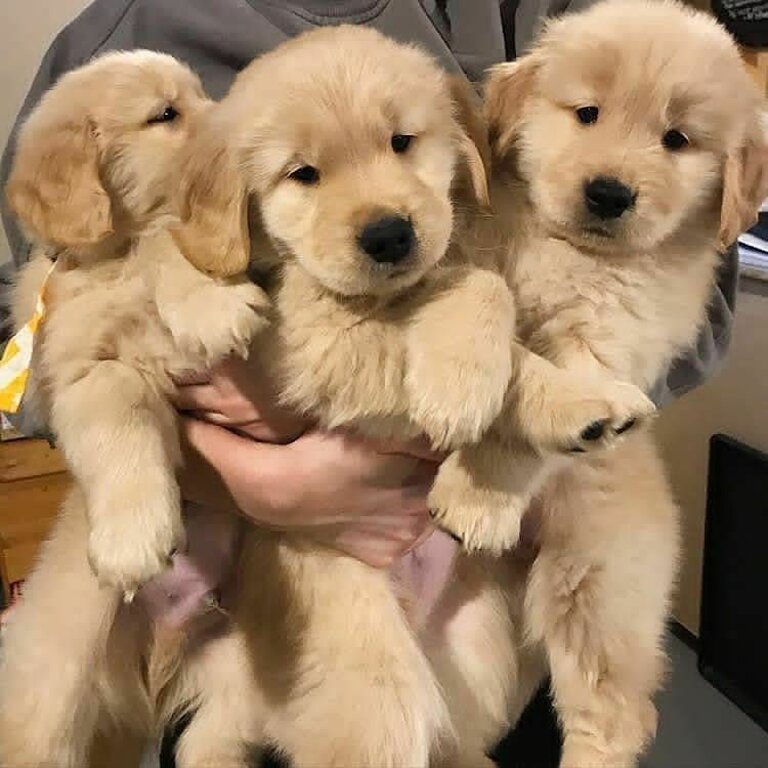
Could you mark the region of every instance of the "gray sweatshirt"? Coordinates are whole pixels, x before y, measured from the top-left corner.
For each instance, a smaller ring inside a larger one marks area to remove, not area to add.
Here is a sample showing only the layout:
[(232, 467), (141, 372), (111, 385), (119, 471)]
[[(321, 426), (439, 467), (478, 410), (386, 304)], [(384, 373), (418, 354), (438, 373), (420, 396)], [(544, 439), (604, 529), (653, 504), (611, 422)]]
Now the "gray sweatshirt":
[[(96, 54), (115, 49), (147, 48), (165, 51), (188, 63), (201, 77), (208, 94), (218, 99), (226, 92), (234, 76), (255, 57), (303, 31), (316, 26), (344, 23), (368, 24), (399, 40), (419, 43), (436, 56), (445, 67), (478, 82), (487, 66), (512, 58), (526, 47), (543, 17), (589, 5), (591, 0), (436, 0), (188, 0), (96, 0), (58, 35), (46, 54), (20, 112), (0, 166), (0, 181), (4, 187), (10, 170), (16, 133), (22, 120), (63, 73), (85, 63)], [(659, 404), (698, 385), (713, 372), (729, 344), (737, 276), (737, 257), (733, 248), (725, 260), (710, 306), (706, 324), (695, 347), (672, 367), (668, 375), (656, 385), (653, 395)], [(14, 270), (26, 262), (30, 249), (2, 198), (2, 217), (15, 262), (0, 273), (0, 284), (10, 284)], [(8, 335), (7, 314), (0, 300), (0, 334)]]

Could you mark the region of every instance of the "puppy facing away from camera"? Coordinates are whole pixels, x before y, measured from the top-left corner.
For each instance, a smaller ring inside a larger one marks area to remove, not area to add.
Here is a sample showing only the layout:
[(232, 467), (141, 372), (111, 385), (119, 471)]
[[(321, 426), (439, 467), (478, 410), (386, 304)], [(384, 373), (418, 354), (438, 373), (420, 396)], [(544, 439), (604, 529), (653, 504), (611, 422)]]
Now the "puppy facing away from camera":
[(22, 271), (15, 293), (14, 316), (19, 326), (27, 321), (44, 278), (47, 312), (36, 341), (34, 364), (35, 397), (24, 406), (42, 410), (77, 481), (3, 640), (0, 704), (0, 763), (4, 766), (83, 766), (97, 711), (93, 705), (95, 676), (119, 600), (163, 569), (184, 539), (176, 474), (180, 459), (175, 410), (168, 400), (174, 375), (203, 370), (232, 353), (245, 354), (252, 336), (265, 324), (266, 295), (243, 276), (247, 260), (205, 275), (187, 262), (164, 227), (170, 216), (167, 193), (171, 164), (209, 103), (195, 74), (170, 56), (141, 50), (105, 55), (68, 74), (45, 95), (22, 128), (7, 191), (8, 201), (40, 252)]
[[(613, 0), (550, 23), (529, 55), (492, 69), (485, 90), (495, 176), (491, 191), (495, 222), (477, 222), (478, 258), (491, 251), (494, 238), (507, 257), (507, 276), (515, 298), (519, 339), (529, 348), (575, 376), (627, 381), (647, 391), (696, 337), (704, 319), (722, 252), (753, 220), (768, 191), (768, 134), (763, 101), (744, 71), (733, 39), (709, 17), (672, 2)], [(537, 553), (529, 574), (524, 613), (528, 640), (545, 653), (557, 708), (565, 733), (563, 766), (632, 766), (653, 732), (656, 718), (651, 698), (659, 683), (662, 666), (661, 636), (678, 555), (677, 512), (650, 437), (640, 430), (614, 451), (572, 462), (546, 484), (526, 526)], [(458, 455), (463, 463), (483, 462), (479, 446), (462, 449)]]

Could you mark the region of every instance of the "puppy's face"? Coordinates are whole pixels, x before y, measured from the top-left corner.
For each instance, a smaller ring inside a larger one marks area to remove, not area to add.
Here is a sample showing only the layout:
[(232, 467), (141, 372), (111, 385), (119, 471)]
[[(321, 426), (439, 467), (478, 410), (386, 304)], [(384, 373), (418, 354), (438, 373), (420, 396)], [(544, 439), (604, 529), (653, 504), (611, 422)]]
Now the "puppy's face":
[[(218, 135), (228, 136), (245, 189), (258, 201), (261, 223), (282, 257), (295, 259), (329, 290), (345, 295), (390, 294), (414, 283), (444, 255), (452, 227), (451, 186), (460, 154), (471, 155), (470, 142), (457, 123), (448, 77), (422, 53), (389, 40), (368, 28), (340, 27), (313, 32), (288, 43), (253, 63), (240, 77), (220, 107)], [(474, 167), (482, 164), (475, 148)]]
[(115, 232), (128, 233), (161, 211), (167, 196), (167, 177), (171, 161), (188, 136), (190, 124), (208, 103), (199, 81), (190, 70), (169, 56), (147, 51), (108, 54), (68, 74), (48, 92), (22, 128), (7, 192), (13, 210), (36, 238), (62, 245), (89, 245)]
[(733, 42), (713, 21), (672, 4), (617, 1), (552, 24), (537, 50), (518, 64), (499, 68), (491, 77), (488, 102), (497, 148), (503, 154), (513, 145), (518, 151), (518, 169), (528, 183), (532, 202), (546, 225), (554, 232), (580, 245), (609, 249), (651, 249), (707, 210), (718, 211), (726, 160), (751, 143), (749, 131), (754, 129), (758, 152), (750, 161), (765, 166), (765, 138), (760, 129), (756, 94), (743, 71)]
[(269, 65), (270, 79), (256, 74), (262, 109), (245, 139), (243, 156), (250, 186), (260, 200), (264, 227), (273, 240), (284, 247), (315, 277), (333, 291), (348, 295), (389, 293), (415, 282), (446, 252), (452, 221), (449, 191), (458, 155), (451, 101), (443, 74), (423, 55), (364, 30), (348, 29), (310, 36), (288, 47)]

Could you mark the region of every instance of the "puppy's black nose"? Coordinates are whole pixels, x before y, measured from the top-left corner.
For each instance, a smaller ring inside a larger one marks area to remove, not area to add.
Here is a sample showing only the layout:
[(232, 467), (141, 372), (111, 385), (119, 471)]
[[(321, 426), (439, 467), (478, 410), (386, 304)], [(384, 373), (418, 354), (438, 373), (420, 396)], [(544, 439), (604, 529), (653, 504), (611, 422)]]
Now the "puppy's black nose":
[(612, 219), (620, 217), (626, 210), (634, 205), (636, 196), (631, 189), (616, 179), (609, 177), (597, 177), (584, 184), (584, 197), (586, 206), (589, 211), (600, 219)]
[(414, 232), (410, 221), (402, 217), (390, 216), (368, 223), (363, 229), (359, 236), (359, 244), (363, 251), (374, 261), (381, 264), (396, 264), (408, 256), (413, 246), (414, 238)]

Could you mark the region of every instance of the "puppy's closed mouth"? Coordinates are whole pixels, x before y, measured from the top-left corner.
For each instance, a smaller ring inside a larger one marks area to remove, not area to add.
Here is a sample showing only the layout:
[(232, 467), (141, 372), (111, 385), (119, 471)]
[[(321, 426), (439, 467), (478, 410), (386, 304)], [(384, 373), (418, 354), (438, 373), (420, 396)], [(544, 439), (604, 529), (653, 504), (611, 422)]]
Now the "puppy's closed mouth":
[(376, 271), (379, 273), (384, 272), (387, 279), (393, 279), (407, 273), (411, 271), (411, 267), (408, 265), (402, 265), (395, 267), (390, 267), (389, 269), (377, 267)]
[(583, 233), (590, 236), (603, 238), (606, 239), (612, 239), (615, 237), (615, 233), (607, 228), (592, 224), (587, 224), (582, 227)]
[(412, 270), (417, 260), (410, 257), (406, 260), (395, 264), (383, 262), (381, 263), (371, 262), (368, 269), (378, 277), (383, 277), (390, 280), (406, 274)]

